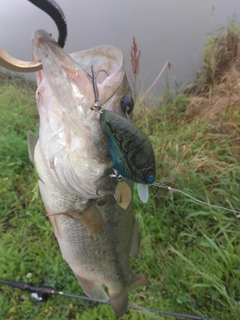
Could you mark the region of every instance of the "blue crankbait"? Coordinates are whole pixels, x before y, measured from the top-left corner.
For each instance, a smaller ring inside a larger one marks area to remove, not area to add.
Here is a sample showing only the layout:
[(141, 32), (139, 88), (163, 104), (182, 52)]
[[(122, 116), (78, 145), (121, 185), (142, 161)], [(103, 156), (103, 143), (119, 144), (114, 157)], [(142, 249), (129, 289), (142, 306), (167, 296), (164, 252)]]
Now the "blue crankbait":
[(153, 149), (151, 143), (148, 138), (129, 121), (116, 113), (102, 109), (100, 115), (100, 124), (109, 137), (109, 151), (116, 171), (122, 176), (128, 179), (141, 184), (150, 184), (154, 182), (155, 178), (155, 159)]
[[(92, 66), (92, 78), (95, 100), (91, 109), (100, 113), (100, 123), (103, 129), (107, 134), (109, 138), (109, 151), (115, 168), (114, 172), (111, 176), (121, 179), (122, 176), (137, 183), (139, 198), (145, 203), (148, 199), (148, 185), (150, 185), (169, 190), (175, 192), (180, 193), (196, 202), (201, 204), (235, 213), (240, 217), (240, 211), (238, 211), (220, 206), (211, 204), (195, 198), (181, 190), (173, 188), (162, 183), (158, 183), (154, 182), (155, 178), (155, 158), (152, 146), (150, 140), (129, 121), (116, 113), (103, 109), (100, 102)], [(127, 95), (121, 100), (121, 109), (127, 116), (132, 112), (134, 104), (131, 96)]]
[[(137, 127), (125, 118), (113, 112), (103, 109), (100, 102), (96, 83), (93, 70), (93, 67), (91, 67), (92, 74), (91, 78), (92, 80), (95, 99), (94, 103), (91, 109), (100, 113), (100, 124), (109, 137), (109, 151), (114, 167), (115, 174), (110, 175), (119, 178), (124, 177), (134, 182), (138, 183), (138, 193), (142, 202), (146, 203), (148, 199), (148, 185), (154, 182), (156, 173), (155, 158), (151, 143), (147, 136), (137, 129)], [(121, 108), (128, 118), (134, 107), (134, 102), (130, 95), (125, 95), (121, 101)]]

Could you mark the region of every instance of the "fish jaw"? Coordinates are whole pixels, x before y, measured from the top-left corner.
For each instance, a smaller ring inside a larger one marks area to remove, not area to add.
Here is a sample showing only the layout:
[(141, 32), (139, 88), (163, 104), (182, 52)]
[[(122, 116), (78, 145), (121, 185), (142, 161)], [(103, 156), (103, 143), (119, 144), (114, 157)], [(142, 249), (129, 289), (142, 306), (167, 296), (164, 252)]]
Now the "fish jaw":
[(39, 30), (34, 33), (32, 41), (32, 54), (34, 59), (40, 59), (44, 68), (37, 73), (38, 88), (36, 96), (40, 118), (39, 148), (43, 154), (44, 163), (55, 182), (62, 189), (88, 199), (97, 198), (110, 192), (110, 180), (109, 175), (112, 164), (108, 150), (108, 141), (99, 123), (99, 114), (90, 109), (94, 102), (94, 97), (91, 76), (91, 65), (95, 72), (102, 70), (97, 76), (97, 82), (100, 100), (104, 108), (121, 114), (120, 102), (123, 94), (128, 94), (130, 89), (127, 83), (126, 76), (123, 66), (123, 57), (120, 50), (112, 46), (102, 46), (69, 55), (63, 51), (46, 31)]
[[(43, 30), (38, 30), (33, 34), (32, 43), (32, 55), (35, 60), (41, 60), (43, 66), (43, 70), (36, 72), (38, 86), (41, 83), (43, 78), (46, 78), (54, 94), (62, 102), (60, 107), (68, 113), (76, 112), (76, 104), (81, 111), (87, 116), (89, 115), (89, 108), (93, 105), (94, 99), (91, 76), (91, 65), (95, 73), (99, 72), (96, 78), (100, 101), (104, 108), (110, 110), (123, 114), (120, 109), (113, 104), (108, 103), (111, 98), (116, 94), (121, 98), (130, 91), (129, 85), (127, 84), (126, 76), (123, 64), (123, 53), (117, 48), (110, 45), (104, 45), (87, 50), (76, 52), (69, 55), (63, 51), (48, 33)], [(121, 93), (117, 94), (120, 88)], [(125, 86), (127, 90), (122, 90)], [(73, 119), (76, 123), (76, 118)]]

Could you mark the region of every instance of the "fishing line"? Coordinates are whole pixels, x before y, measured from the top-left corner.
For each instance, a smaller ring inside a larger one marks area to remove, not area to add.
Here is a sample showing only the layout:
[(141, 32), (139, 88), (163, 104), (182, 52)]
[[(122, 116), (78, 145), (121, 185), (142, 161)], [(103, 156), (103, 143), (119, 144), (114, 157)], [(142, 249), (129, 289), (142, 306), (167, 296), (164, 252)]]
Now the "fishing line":
[[(197, 199), (181, 190), (173, 188), (164, 184), (154, 182), (155, 178), (155, 158), (151, 143), (148, 138), (144, 135), (130, 122), (118, 114), (112, 112), (104, 109), (100, 101), (97, 87), (96, 78), (94, 74), (93, 66), (91, 66), (91, 76), (89, 75), (92, 81), (94, 96), (95, 99), (93, 104), (90, 109), (100, 113), (100, 123), (103, 129), (107, 134), (109, 138), (109, 152), (111, 156), (114, 167), (114, 173), (109, 176), (120, 178), (124, 177), (134, 182), (138, 183), (138, 194), (142, 202), (146, 203), (148, 200), (148, 186), (154, 186), (167, 189), (171, 191), (178, 192), (196, 202), (213, 208), (220, 209), (240, 215), (240, 211), (233, 209), (226, 208), (222, 206), (214, 205)], [(128, 103), (133, 108), (132, 102), (128, 98), (128, 101), (123, 101), (124, 108)], [(122, 202), (118, 200), (113, 191), (113, 194), (117, 202)], [(146, 158), (146, 161), (141, 160)]]
[(201, 200), (199, 200), (188, 194), (181, 190), (173, 188), (169, 186), (164, 185), (166, 184), (156, 183), (155, 182), (151, 184), (151, 186), (155, 186), (161, 188), (167, 189), (171, 191), (177, 192), (182, 194), (196, 202), (201, 204), (209, 206), (215, 208), (220, 209), (231, 212), (240, 214), (240, 212), (236, 210), (227, 208), (221, 206), (210, 204)]
[[(109, 301), (96, 300), (89, 297), (77, 295), (60, 291), (55, 290), (49, 286), (45, 285), (41, 287), (33, 286), (23, 282), (9, 281), (0, 279), (0, 283), (2, 283), (18, 289), (29, 291), (31, 292), (31, 296), (30, 300), (33, 302), (46, 302), (51, 295), (59, 295), (67, 297), (79, 299), (84, 301), (93, 302), (97, 303), (110, 305)], [(146, 308), (132, 305), (128, 305), (129, 310), (130, 309), (147, 312), (156, 313), (169, 316), (195, 320), (216, 320), (211, 318), (210, 318), (191, 315), (172, 312), (159, 310), (152, 308)]]

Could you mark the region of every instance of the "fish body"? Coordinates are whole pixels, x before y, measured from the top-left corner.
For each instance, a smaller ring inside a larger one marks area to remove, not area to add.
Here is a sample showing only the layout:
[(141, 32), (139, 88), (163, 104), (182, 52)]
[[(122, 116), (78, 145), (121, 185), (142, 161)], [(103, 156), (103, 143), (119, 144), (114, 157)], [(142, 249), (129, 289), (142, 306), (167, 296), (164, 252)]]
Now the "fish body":
[[(150, 284), (147, 280), (131, 271), (129, 260), (129, 253), (138, 258), (139, 254), (140, 233), (132, 211), (131, 199), (125, 209), (120, 206), (113, 195), (113, 189), (117, 183), (111, 176), (113, 165), (109, 152), (109, 142), (108, 137), (99, 123), (99, 113), (90, 110), (94, 100), (91, 76), (91, 65), (97, 73), (97, 84), (100, 100), (104, 109), (126, 116), (121, 107), (121, 100), (127, 95), (131, 95), (124, 68), (122, 52), (115, 47), (106, 45), (68, 55), (57, 44), (46, 31), (40, 30), (34, 33), (32, 41), (32, 52), (34, 60), (41, 59), (43, 70), (37, 73), (38, 88), (36, 93), (36, 97), (40, 119), (39, 137), (34, 150), (34, 160), (39, 178), (39, 187), (44, 205), (58, 241), (63, 257), (71, 268), (85, 293), (94, 299), (103, 300), (109, 300), (118, 317), (126, 312), (128, 300), (128, 291), (138, 286)], [(132, 181), (126, 180), (129, 191), (132, 194)], [(108, 289), (108, 296), (102, 287), (103, 283)], [(98, 72), (103, 69), (107, 72)]]

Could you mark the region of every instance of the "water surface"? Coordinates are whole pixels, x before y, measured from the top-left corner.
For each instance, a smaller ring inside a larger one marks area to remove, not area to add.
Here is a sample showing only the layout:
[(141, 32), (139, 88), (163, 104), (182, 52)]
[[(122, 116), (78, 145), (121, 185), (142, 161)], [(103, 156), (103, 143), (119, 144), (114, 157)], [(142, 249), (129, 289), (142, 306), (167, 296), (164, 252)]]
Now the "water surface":
[[(65, 49), (68, 52), (78, 51), (106, 43), (118, 46), (123, 51), (127, 73), (131, 72), (130, 51), (133, 36), (135, 36), (139, 47), (142, 51), (140, 65), (143, 88), (147, 89), (154, 80), (167, 60), (171, 61), (173, 67), (169, 73), (170, 78), (176, 77), (179, 83), (183, 79), (190, 80), (195, 70), (199, 65), (199, 59), (208, 34), (216, 30), (222, 25), (226, 25), (233, 15), (240, 13), (240, 0), (124, 0), (57, 0), (66, 15), (68, 26), (68, 37)], [(37, 29), (44, 29), (51, 33), (57, 38), (57, 29), (49, 17), (26, 0), (10, 0), (2, 2), (0, 13), (0, 46), (10, 54), (20, 59), (26, 60), (30, 59), (30, 44), (32, 33)], [(155, 87), (155, 92), (159, 92), (165, 84), (165, 75)], [(239, 16), (236, 19), (239, 24)]]

